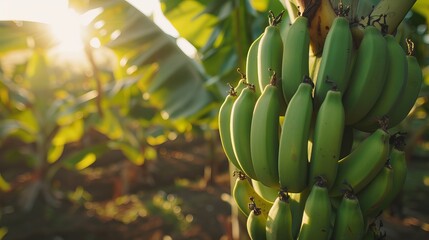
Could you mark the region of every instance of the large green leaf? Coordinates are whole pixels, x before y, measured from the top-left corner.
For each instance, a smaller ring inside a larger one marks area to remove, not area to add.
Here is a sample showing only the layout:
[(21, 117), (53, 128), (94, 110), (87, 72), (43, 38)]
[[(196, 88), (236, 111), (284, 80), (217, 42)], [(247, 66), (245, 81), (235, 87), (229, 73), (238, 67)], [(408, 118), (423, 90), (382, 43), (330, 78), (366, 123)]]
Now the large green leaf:
[(276, 14), (285, 9), (278, 0), (261, 0), (257, 1), (241, 0), (189, 0), (185, 1), (177, 0), (161, 0), (163, 12), (173, 25), (178, 30), (179, 34), (196, 47), (201, 58), (206, 72), (212, 77), (209, 86), (213, 88), (221, 99), (225, 97), (228, 87), (226, 83), (235, 84), (240, 77), (236, 72), (237, 67), (244, 69), (248, 49), (250, 45), (262, 32), (267, 25), (268, 10), (272, 10)]
[(101, 1), (89, 1), (87, 6), (76, 0), (70, 2), (71, 6), (78, 5), (83, 12), (102, 7), (103, 11), (95, 17), (91, 24), (93, 30), (90, 35), (99, 39), (101, 44), (113, 50), (116, 54), (121, 65), (115, 72), (115, 76), (127, 78), (136, 76), (146, 83), (140, 86), (148, 101), (170, 118), (187, 118), (199, 112), (213, 101), (213, 96), (205, 86), (206, 76), (196, 64), (195, 60), (191, 59), (178, 47), (175, 39), (164, 32), (150, 19), (126, 1), (117, 0)]
[[(83, 1), (71, 0), (69, 4), (83, 14), (90, 12), (97, 13), (92, 22), (87, 26), (85, 36), (88, 42), (96, 37), (101, 43), (101, 48), (112, 50), (116, 55), (116, 67), (114, 71), (115, 81), (132, 78), (138, 78), (146, 84), (137, 83), (147, 100), (160, 111), (166, 112), (165, 116), (172, 118), (188, 118), (196, 114), (201, 116), (199, 111), (209, 105), (214, 99), (211, 93), (205, 84), (207, 77), (201, 67), (192, 59), (185, 54), (178, 46), (175, 39), (163, 31), (148, 17), (124, 0), (108, 0), (104, 1), (94, 0)], [(18, 50), (25, 50), (35, 46), (48, 49), (56, 45), (49, 31), (49, 26), (42, 23), (29, 22), (3, 21), (0, 25), (0, 56)], [(176, 89), (181, 89), (181, 98), (176, 93)], [(105, 67), (99, 66), (100, 70)]]
[(47, 48), (52, 47), (55, 43), (54, 39), (50, 33), (49, 29), (49, 25), (41, 23), (34, 22), (8, 21), (0, 21), (0, 56), (1, 56), (15, 50), (21, 50), (25, 49), (29, 47)]

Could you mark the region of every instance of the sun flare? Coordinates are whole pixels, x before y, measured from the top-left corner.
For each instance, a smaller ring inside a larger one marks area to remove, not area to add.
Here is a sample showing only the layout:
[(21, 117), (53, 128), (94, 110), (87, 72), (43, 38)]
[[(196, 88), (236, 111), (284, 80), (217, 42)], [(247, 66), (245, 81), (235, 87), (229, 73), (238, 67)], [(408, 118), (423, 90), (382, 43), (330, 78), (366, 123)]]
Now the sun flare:
[(82, 27), (79, 15), (71, 9), (68, 8), (63, 10), (63, 14), (58, 18), (54, 21), (50, 22), (51, 29), (53, 36), (58, 42), (58, 47), (57, 45), (58, 50), (64, 52), (68, 52), (83, 51), (83, 47), (84, 47), (83, 43), (82, 34)]

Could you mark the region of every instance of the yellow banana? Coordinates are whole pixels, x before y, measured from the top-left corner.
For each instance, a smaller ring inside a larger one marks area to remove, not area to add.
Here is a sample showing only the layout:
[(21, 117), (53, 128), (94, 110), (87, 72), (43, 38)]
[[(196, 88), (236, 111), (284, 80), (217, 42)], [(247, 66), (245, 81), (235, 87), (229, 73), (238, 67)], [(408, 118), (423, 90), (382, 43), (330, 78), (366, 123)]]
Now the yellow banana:
[(232, 145), (231, 138), (230, 124), (231, 114), (231, 110), (234, 103), (237, 97), (237, 93), (235, 89), (231, 85), (228, 95), (225, 99), (219, 110), (218, 119), (219, 133), (222, 146), (225, 153), (229, 161), (233, 164), (235, 168), (241, 170), (241, 167), (236, 159)]
[(308, 163), (308, 151), (307, 147), (311, 122), (313, 106), (312, 92), (313, 86), (312, 80), (307, 77), (306, 76), (289, 103), (285, 113), (280, 137), (278, 163), (279, 179), (281, 189), (286, 190), (284, 191), (295, 193), (303, 191), (307, 185)]
[(408, 114), (414, 105), (417, 98), (419, 94), (423, 80), (423, 76), (421, 68), (416, 58), (412, 55), (414, 51), (414, 45), (411, 40), (407, 40), (408, 48), (408, 54), (406, 58), (407, 62), (407, 77), (405, 89), (397, 102), (394, 107), (390, 111), (387, 115), (389, 118), (389, 126), (393, 127), (400, 123)]
[(241, 168), (246, 175), (254, 179), (257, 179), (253, 166), (251, 158), (250, 143), (250, 131), (253, 112), (254, 108), (257, 98), (253, 85), (249, 85), (245, 88), (244, 88), (234, 103), (231, 112), (230, 128), (231, 134), (231, 140), (235, 156)]
[(273, 205), (268, 214), (266, 225), (266, 240), (278, 240), (282, 239), (287, 240), (293, 240), (292, 231), (292, 217), (290, 205), (289, 200), (289, 196), (284, 192), (280, 192), (279, 197), (274, 201)]
[(334, 183), (337, 173), (338, 161), (340, 157), (345, 117), (344, 108), (342, 102), (342, 93), (334, 89), (328, 91), (327, 95), (320, 108), (317, 114), (313, 136), (309, 173), (309, 182), (311, 186), (317, 177), (322, 176), (327, 182), (327, 188), (330, 189)]
[(332, 23), (337, 16), (329, 0), (313, 1), (307, 1), (297, 0), (298, 6), (298, 10), (301, 11), (301, 15), (307, 17), (309, 22), (310, 43), (311, 49), (314, 55), (318, 56), (322, 53), (324, 44), (332, 24)]
[(283, 42), (282, 74), (283, 72), (282, 83), (283, 94), (286, 102), (289, 102), (301, 83), (304, 76), (309, 76), (309, 49), (310, 37), (308, 27), (308, 19), (303, 16), (299, 16), (289, 28)]
[(373, 26), (367, 26), (364, 31), (363, 39), (357, 51), (355, 63), (354, 63), (350, 80), (349, 86), (344, 94), (343, 101), (346, 114), (346, 125), (350, 125), (355, 123), (362, 119), (370, 110), (377, 100), (382, 90), (385, 81), (387, 50), (386, 41), (379, 30)]
[(363, 215), (360, 206), (358, 198), (354, 194), (353, 192), (346, 192), (343, 197), (337, 210), (336, 213), (335, 223), (333, 231), (333, 239), (338, 240), (359, 240), (363, 238), (365, 231), (365, 227)]
[(346, 184), (352, 187), (352, 188), (355, 193), (359, 193), (378, 173), (384, 166), (388, 156), (389, 148), (389, 138), (390, 136), (388, 132), (382, 128), (379, 128), (369, 136), (362, 141), (351, 153), (339, 161), (337, 175), (333, 186), (330, 190), (330, 196), (341, 196)]
[(391, 190), (393, 181), (393, 171), (389, 163), (385, 165), (385, 166), (369, 184), (357, 194), (362, 212), (365, 217), (370, 216), (378, 215), (383, 209), (381, 208), (384, 200)]
[(257, 205), (259, 209), (267, 215), (272, 205), (273, 204), (267, 201), (257, 194), (250, 183), (248, 178), (241, 172), (236, 172), (237, 175), (232, 192), (233, 199), (242, 213), (247, 217), (251, 213), (251, 208), (248, 207), (253, 203)]
[(323, 101), (328, 90), (332, 88), (333, 84), (337, 87), (340, 92), (344, 92), (347, 86), (352, 64), (352, 36), (350, 31), (349, 22), (347, 18), (339, 16), (340, 17), (335, 18), (329, 31), (324, 44), (322, 56), (318, 74), (317, 75), (314, 98), (315, 104), (315, 108), (318, 109)]
[(258, 60), (257, 62), (258, 56), (258, 49), (260, 41), (263, 35), (262, 33), (258, 38), (256, 38), (249, 48), (246, 59), (246, 76), (248, 83), (255, 85), (255, 89), (257, 96), (260, 96), (261, 92), (261, 87), (259, 86), (258, 73)]
[(278, 166), (279, 132), (279, 117), (281, 109), (279, 100), (282, 93), (276, 84), (280, 79), (276, 79), (276, 74), (274, 71), (270, 84), (266, 85), (265, 89), (257, 101), (253, 113), (250, 131), (250, 143), (251, 157), (254, 171), (258, 180), (263, 184), (269, 187), (279, 188)]
[(370, 132), (375, 130), (378, 126), (378, 120), (386, 116), (392, 109), (396, 108), (397, 101), (400, 97), (405, 87), (407, 72), (407, 62), (405, 53), (402, 48), (392, 35), (386, 35), (385, 37), (387, 45), (387, 69), (386, 80), (381, 93), (374, 105), (365, 116), (365, 117), (352, 126), (360, 131)]
[(331, 203), (326, 186), (326, 182), (323, 178), (319, 178), (316, 182), (312, 187), (310, 191), (309, 195), (306, 201), (303, 215), (302, 220), (300, 231), (297, 240), (312, 240), (316, 239), (321, 240), (328, 239), (331, 231), (331, 222), (332, 208)]

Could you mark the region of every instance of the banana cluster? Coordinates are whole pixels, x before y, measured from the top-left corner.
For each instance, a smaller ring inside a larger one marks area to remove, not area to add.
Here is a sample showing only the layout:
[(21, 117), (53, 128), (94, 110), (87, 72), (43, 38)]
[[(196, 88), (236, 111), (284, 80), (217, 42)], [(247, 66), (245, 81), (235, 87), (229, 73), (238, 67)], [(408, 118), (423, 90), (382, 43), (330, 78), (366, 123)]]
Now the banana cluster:
[[(335, 17), (325, 39), (321, 55), (312, 61), (308, 18), (302, 15), (298, 17), (289, 25), (280, 24), (282, 14), (276, 16), (270, 11), (270, 24), (251, 46), (247, 55), (246, 74), (242, 73), (238, 86), (230, 86), (230, 91), (219, 111), (219, 132), (223, 148), (228, 159), (237, 170), (237, 176), (232, 195), (238, 207), (247, 218), (247, 228), (251, 239), (379, 239), (383, 234), (376, 221), (383, 210), (387, 208), (400, 191), (404, 183), (407, 169), (404, 151), (404, 133), (391, 134), (389, 130), (401, 122), (407, 115), (417, 99), (422, 81), (422, 73), (416, 58), (412, 56), (413, 44), (408, 40), (407, 54), (394, 36), (382, 33), (371, 24), (366, 25), (359, 45), (353, 40), (349, 20), (341, 15)], [(367, 132), (366, 138), (358, 143), (352, 134), (357, 131)]]

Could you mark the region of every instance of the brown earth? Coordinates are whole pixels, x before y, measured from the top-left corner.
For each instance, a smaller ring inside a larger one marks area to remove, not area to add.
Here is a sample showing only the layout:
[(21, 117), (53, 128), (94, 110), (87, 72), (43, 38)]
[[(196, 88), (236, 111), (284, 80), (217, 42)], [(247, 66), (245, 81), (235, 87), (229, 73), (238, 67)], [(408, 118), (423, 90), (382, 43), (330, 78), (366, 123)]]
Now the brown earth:
[[(39, 197), (31, 211), (25, 212), (20, 209), (18, 203), (18, 190), (0, 194), (1, 214), (0, 240), (2, 230), (8, 230), (3, 240), (55, 240), (68, 239), (90, 240), (189, 239), (231, 239), (230, 175), (228, 169), (228, 165), (220, 147), (218, 140), (212, 145), (202, 138), (187, 140), (182, 137), (174, 141), (168, 142), (157, 147), (158, 159), (148, 162), (142, 166), (136, 166), (124, 159), (120, 153), (114, 152), (104, 156), (88, 169), (80, 172), (60, 169), (52, 180), (52, 184), (56, 198), (60, 200), (58, 207), (47, 204), (43, 197)], [(426, 204), (429, 196), (428, 187), (419, 183), (413, 183), (409, 177), (401, 199), (393, 208), (395, 215), (384, 214), (382, 219), (383, 225), (382, 229), (387, 233), (387, 239), (397, 240), (404, 239), (429, 240), (429, 209)], [(29, 169), (23, 165), (0, 163), (2, 175), (7, 179), (32, 179)], [(414, 171), (421, 174), (422, 169), (429, 169), (428, 163), (424, 161), (411, 161), (409, 167), (412, 176)]]

